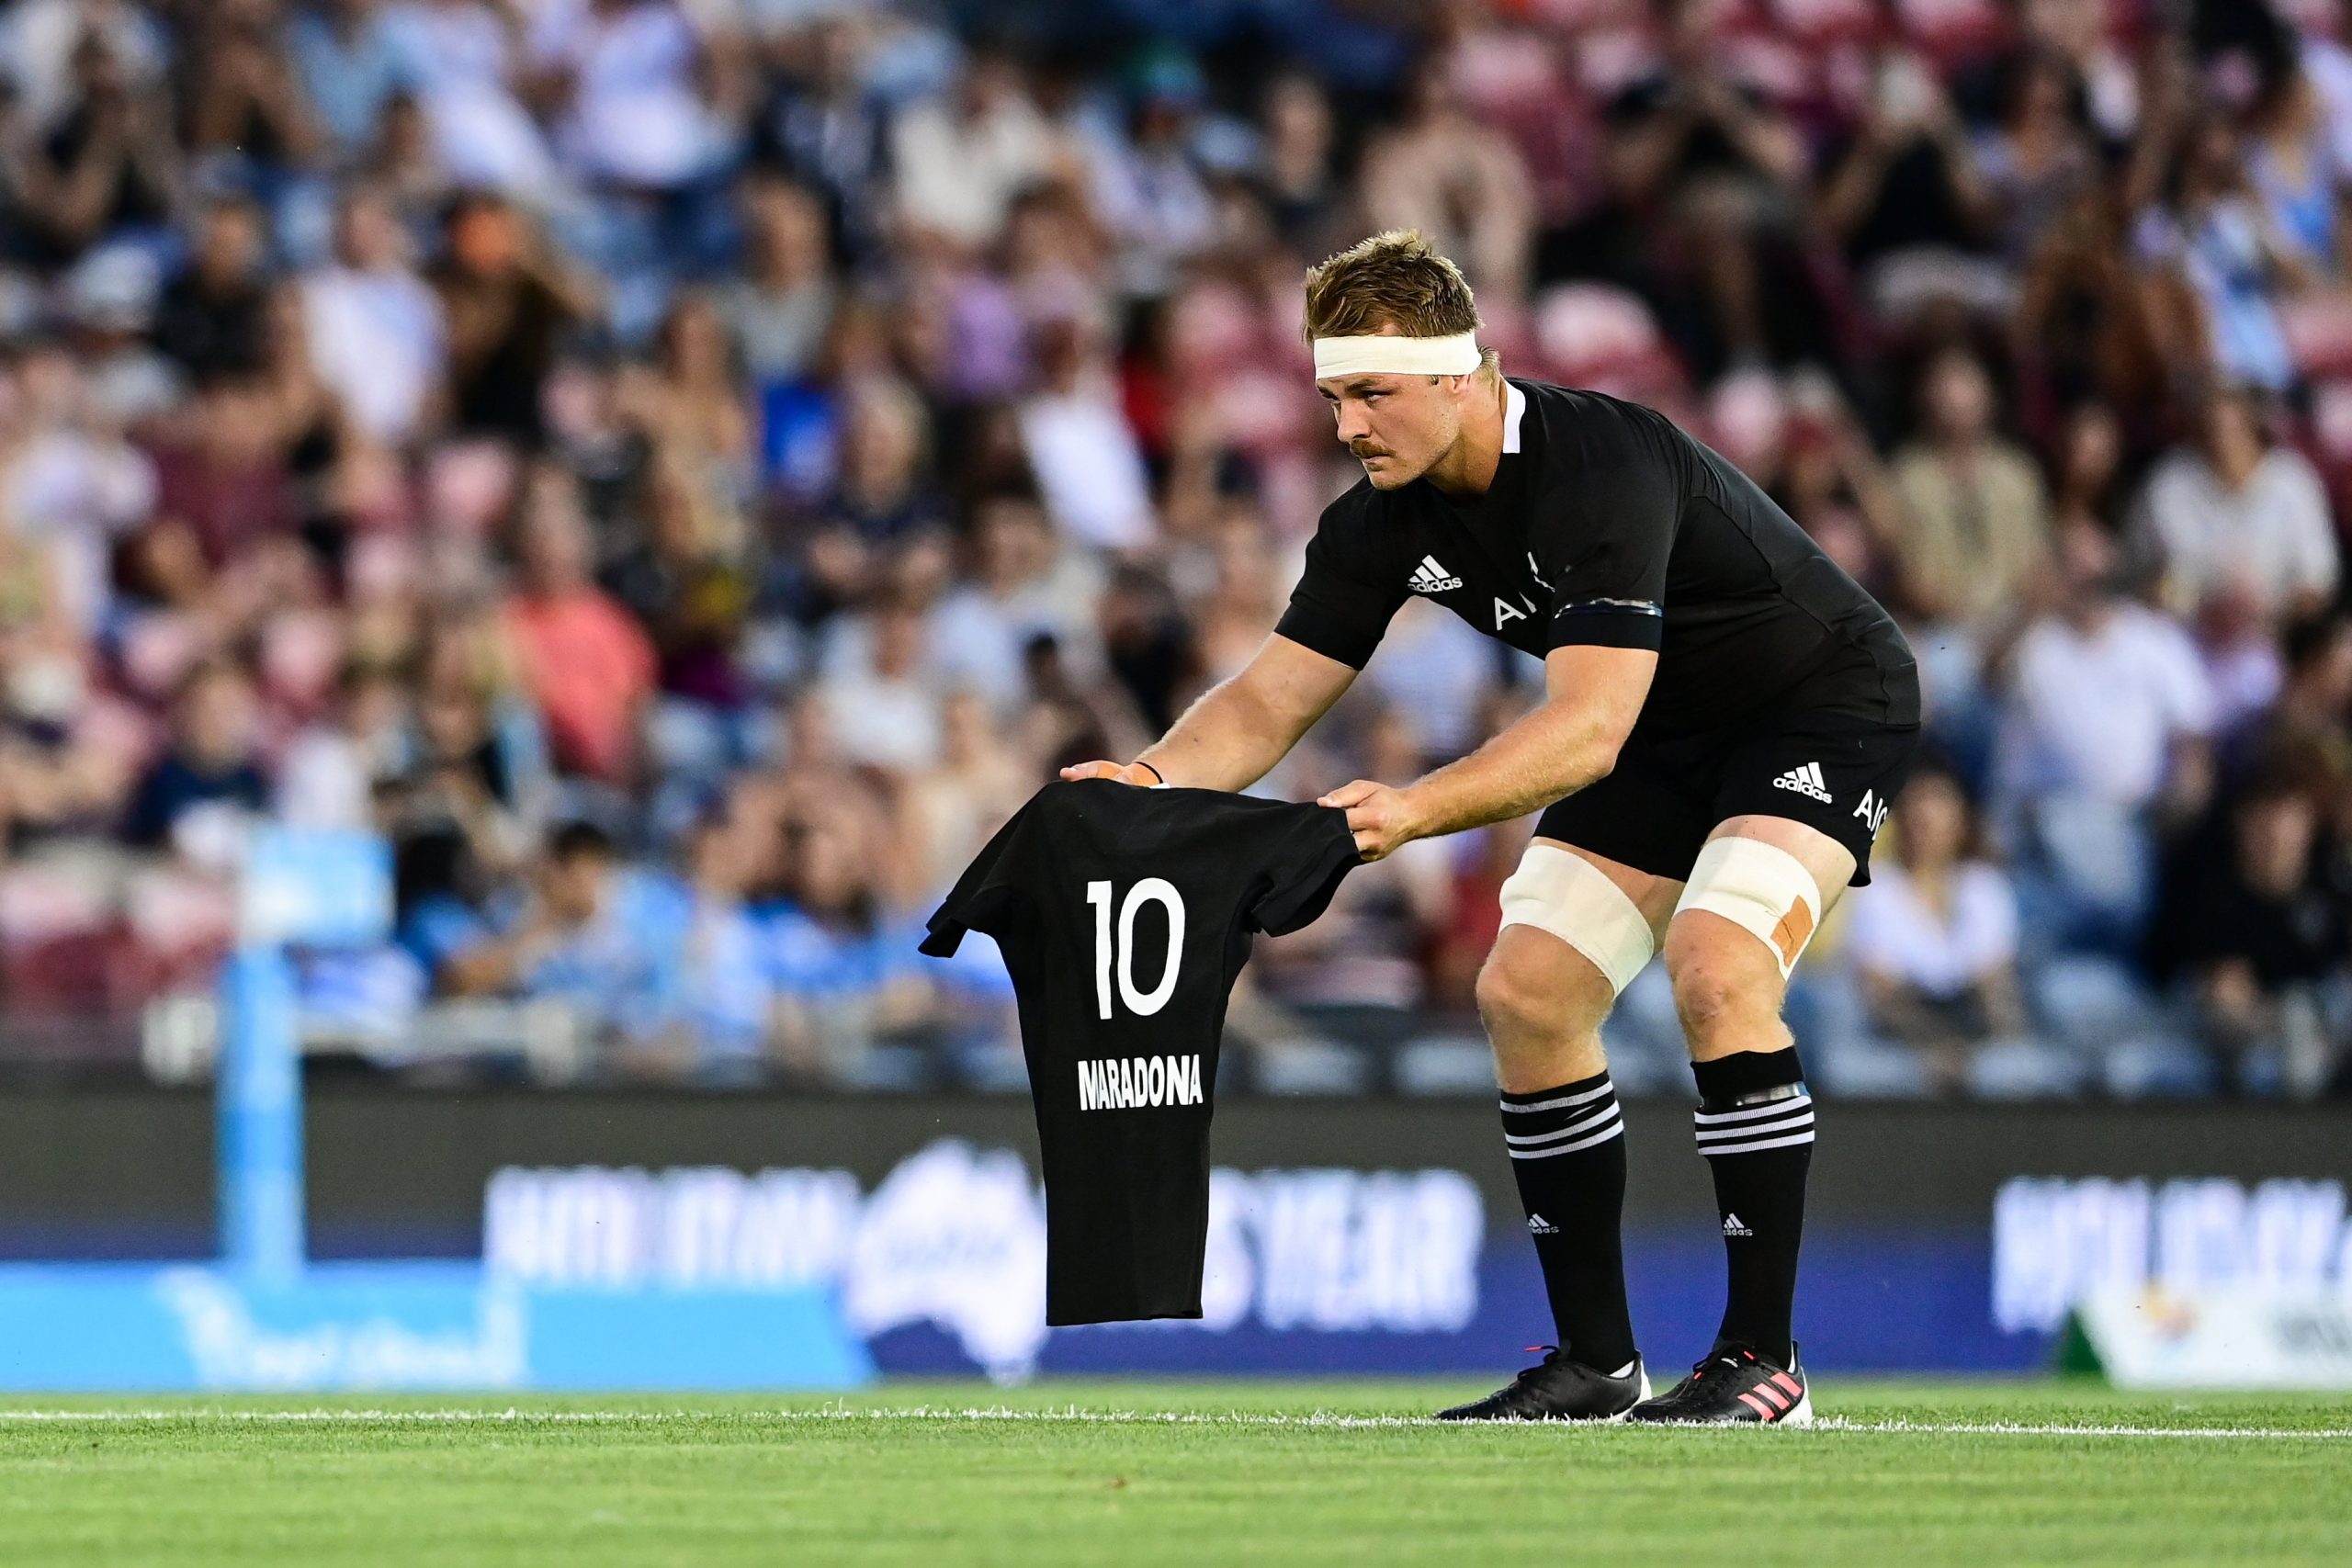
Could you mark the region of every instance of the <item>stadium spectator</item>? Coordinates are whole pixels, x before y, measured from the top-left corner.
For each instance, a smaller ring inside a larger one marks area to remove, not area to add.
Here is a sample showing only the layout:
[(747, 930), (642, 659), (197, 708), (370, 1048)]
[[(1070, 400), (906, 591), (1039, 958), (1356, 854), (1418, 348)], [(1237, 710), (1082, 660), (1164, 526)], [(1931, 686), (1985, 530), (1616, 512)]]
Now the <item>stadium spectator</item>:
[(346, 192), (336, 216), (334, 263), (309, 275), (301, 284), (308, 350), (312, 367), (357, 432), (375, 441), (397, 446), (416, 435), (437, 413), (447, 363), (447, 333), (441, 300), (409, 264), (410, 241), (382, 190), (360, 185)]
[(2245, 1093), (2316, 1095), (2332, 1078), (2335, 1051), (2331, 1033), (2329, 980), (2340, 980), (2348, 931), (2342, 895), (2317, 875), (2315, 852), (2322, 821), (2308, 788), (2289, 776), (2256, 776), (2228, 804), (2214, 832), (2188, 838), (2170, 865), (2151, 937), (2151, 957), (2159, 976), (2177, 980), (2212, 1053), (2216, 1077)]
[(2121, 595), (2116, 547), (2098, 536), (2077, 533), (2063, 542), (2057, 604), (2026, 629), (2014, 651), (1998, 774), (2019, 861), (2043, 874), (2052, 904), (2042, 917), (2061, 942), (2128, 942), (2148, 909), (2156, 832), (2201, 810), (2210, 792), (2213, 694), (2193, 644), (2181, 626)]
[(1920, 434), (1895, 454), (1891, 475), (1901, 502), (1893, 549), (1904, 567), (1902, 587), (1917, 613), (1984, 644), (1999, 633), (2034, 580), (2047, 571), (2051, 550), (2049, 506), (2042, 474), (2026, 452), (1996, 431), (1995, 390), (1983, 363), (1966, 350), (1953, 347), (1931, 359), (1919, 380)]
[(2337, 542), (2322, 484), (2309, 459), (2268, 436), (2259, 402), (2242, 389), (2217, 388), (2206, 394), (2198, 411), (2194, 441), (2160, 459), (2149, 476), (2134, 524), (2142, 547), (2162, 571), (2162, 597), (2177, 613), (2188, 614), (2224, 590), (2244, 593), (2261, 615), (2274, 620), (2307, 613), (2332, 599), (2338, 577)]
[(2282, 296), (2309, 276), (2270, 228), (2259, 203), (2248, 193), (2240, 138), (2229, 120), (2211, 114), (2185, 131), (2165, 180), (2161, 202), (2141, 217), (2135, 244), (2143, 270), (2143, 307), (2166, 363), (2197, 380), (2242, 383), (2277, 393), (2291, 386), (2296, 373), (2278, 309)]
[(591, 544), (574, 478), (565, 469), (542, 465), (526, 480), (517, 526), (520, 581), (506, 607), (506, 620), (526, 686), (547, 721), (552, 753), (560, 766), (609, 784), (623, 783), (635, 766), (639, 721), (658, 673), (656, 653), (645, 630), (621, 605), (596, 586), (591, 575)]
[(413, 85), (412, 64), (403, 57), (383, 0), (322, 0), (293, 9), (287, 21), (286, 46), (321, 130), (341, 159), (355, 160), (367, 149), (392, 99)]
[(1821, 189), (1822, 218), (1882, 318), (1903, 322), (1933, 300), (1948, 299), (1989, 314), (2007, 307), (2010, 279), (1983, 254), (1996, 224), (1993, 195), (1951, 96), (1924, 62), (1904, 48), (1886, 49), (1875, 62), (1868, 106), (1849, 143), (1830, 159)]
[(265, 268), (267, 241), (263, 212), (254, 202), (242, 198), (221, 198), (211, 205), (201, 220), (189, 266), (164, 288), (153, 330), (156, 345), (193, 378), (200, 381), (259, 370), (267, 290)]
[(760, 176), (747, 184), (743, 197), (745, 240), (743, 269), (718, 285), (715, 303), (733, 337), (736, 352), (754, 386), (791, 383), (814, 364), (839, 302), (839, 288), (831, 270), (826, 215), (819, 199), (804, 186)]
[(279, 820), (295, 827), (362, 831), (375, 828), (378, 786), (396, 775), (401, 756), (408, 693), (394, 671), (381, 666), (352, 663), (340, 674), (333, 719), (307, 728), (290, 742), (277, 771), (274, 809)]
[(1871, 1034), (1904, 1054), (1919, 1087), (1943, 1094), (1969, 1089), (1993, 1094), (2064, 1090), (2078, 1078), (2061, 1057), (2030, 1042), (2018, 969), (2019, 933), (2016, 897), (2005, 873), (1985, 856), (1972, 806), (1953, 773), (1930, 766), (1917, 774), (1895, 804), (1892, 855), (1874, 860), (1872, 878), (1848, 925), (1845, 950), (1860, 974)]
[(951, 92), (908, 106), (890, 127), (889, 144), (897, 214), (917, 242), (927, 236), (964, 250), (978, 250), (999, 233), (1013, 197), (1026, 185), (1046, 175), (1057, 154), (1052, 132), (1029, 94), (1018, 62), (999, 49), (984, 47), (971, 51)]
[(1405, 111), (1396, 128), (1379, 134), (1365, 149), (1360, 177), (1360, 201), (1369, 228), (1420, 227), (1442, 254), (1456, 256), (1479, 297), (1507, 310), (1524, 301), (1534, 219), (1532, 192), (1521, 157), (1505, 136), (1470, 117), (1452, 80), (1452, 61), (1437, 53), (1419, 64), (1408, 88)]
[(244, 820), (268, 809), (268, 784), (260, 768), (256, 731), (259, 716), (251, 681), (231, 663), (217, 661), (199, 665), (187, 675), (175, 702), (171, 742), (136, 784), (125, 813), (122, 835), (131, 845), (173, 848), (200, 863), (221, 865), (232, 863)]
[(544, 843), (527, 892), (503, 902), (466, 940), (456, 942), (440, 970), (446, 989), (458, 996), (522, 994), (553, 998), (569, 1004), (600, 1040), (654, 1047), (682, 987), (678, 968), (686, 921), (679, 891), (663, 878), (619, 863), (610, 837), (590, 823), (571, 821), (557, 828)]
[(445, 254), (431, 275), (447, 321), (452, 413), (457, 429), (535, 445), (541, 434), (540, 391), (563, 331), (594, 311), (593, 291), (551, 254), (521, 213), (499, 197), (477, 192), (457, 197), (445, 217)]

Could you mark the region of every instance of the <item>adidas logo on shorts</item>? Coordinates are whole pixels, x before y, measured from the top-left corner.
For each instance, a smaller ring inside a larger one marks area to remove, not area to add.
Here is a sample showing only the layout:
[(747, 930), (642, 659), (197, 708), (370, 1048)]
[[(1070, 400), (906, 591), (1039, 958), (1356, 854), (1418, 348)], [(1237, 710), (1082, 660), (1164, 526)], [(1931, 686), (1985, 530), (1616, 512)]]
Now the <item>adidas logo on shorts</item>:
[(1408, 580), (1408, 587), (1415, 592), (1434, 593), (1458, 589), (1463, 586), (1463, 579), (1450, 574), (1430, 556), (1425, 555)]
[(1539, 1213), (1531, 1213), (1527, 1220), (1527, 1227), (1531, 1234), (1539, 1235), (1549, 1235), (1557, 1234), (1557, 1227)]
[(1808, 762), (1781, 774), (1773, 781), (1773, 787), (1792, 791), (1811, 797), (1824, 804), (1830, 804), (1833, 798), (1826, 786), (1826, 781), (1817, 762)]
[(1722, 1233), (1724, 1236), (1742, 1237), (1753, 1237), (1754, 1231), (1740, 1220), (1735, 1212), (1723, 1216)]

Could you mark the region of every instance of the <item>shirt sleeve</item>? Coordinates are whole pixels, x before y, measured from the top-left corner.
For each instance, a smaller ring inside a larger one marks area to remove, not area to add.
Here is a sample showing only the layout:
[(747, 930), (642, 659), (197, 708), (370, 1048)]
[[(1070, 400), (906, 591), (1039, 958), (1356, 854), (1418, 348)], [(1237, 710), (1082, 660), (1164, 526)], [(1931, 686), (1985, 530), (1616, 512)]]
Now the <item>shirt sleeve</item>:
[(1680, 467), (1664, 440), (1628, 415), (1614, 412), (1584, 428), (1578, 454), (1546, 475), (1545, 491), (1534, 497), (1536, 550), (1545, 569), (1540, 575), (1553, 592), (1550, 647), (1599, 646), (1657, 649), (1661, 642), (1668, 564), (1679, 518), (1681, 500)]
[(1023, 882), (1035, 872), (1030, 862), (1035, 852), (1036, 797), (1033, 797), (980, 851), (927, 923), (927, 933), (918, 947), (925, 954), (942, 958), (955, 955), (967, 931), (978, 930), (994, 936), (1001, 935), (1010, 920), (1017, 917)]
[(1250, 925), (1268, 934), (1279, 936), (1309, 924), (1325, 910), (1347, 873), (1362, 863), (1345, 812), (1335, 807), (1303, 806), (1295, 808), (1298, 816), (1283, 815), (1267, 874), (1248, 911)]
[(1401, 573), (1389, 572), (1385, 581), (1377, 573), (1386, 553), (1360, 533), (1373, 525), (1361, 509), (1336, 504), (1327, 509), (1306, 551), (1305, 567), (1275, 630), (1281, 636), (1359, 671), (1367, 663), (1408, 591)]
[(2324, 491), (2316, 472), (2299, 457), (2288, 456), (2284, 488), (2287, 501), (2283, 509), (2290, 532), (2289, 571), (2297, 589), (2324, 594), (2335, 588), (2339, 570), (2337, 547)]

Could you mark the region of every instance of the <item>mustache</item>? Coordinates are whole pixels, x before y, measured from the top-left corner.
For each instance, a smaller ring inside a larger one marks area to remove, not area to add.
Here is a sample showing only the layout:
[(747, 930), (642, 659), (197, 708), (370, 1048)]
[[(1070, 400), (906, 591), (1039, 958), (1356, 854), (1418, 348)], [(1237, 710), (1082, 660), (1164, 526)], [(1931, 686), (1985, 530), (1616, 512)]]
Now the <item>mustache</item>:
[(1350, 444), (1351, 454), (1360, 459), (1379, 457), (1394, 456), (1385, 449), (1368, 446), (1359, 444)]

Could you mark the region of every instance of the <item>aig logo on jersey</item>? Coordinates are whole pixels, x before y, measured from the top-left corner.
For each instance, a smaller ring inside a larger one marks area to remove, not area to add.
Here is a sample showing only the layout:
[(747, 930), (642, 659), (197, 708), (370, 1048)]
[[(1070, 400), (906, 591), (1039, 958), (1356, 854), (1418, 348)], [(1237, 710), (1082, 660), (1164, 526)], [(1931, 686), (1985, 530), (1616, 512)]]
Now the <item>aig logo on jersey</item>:
[(1865, 821), (1871, 834), (1875, 836), (1882, 829), (1889, 809), (1890, 801), (1875, 795), (1873, 791), (1866, 790), (1861, 801), (1851, 815)]
[(1192, 1055), (1080, 1060), (1077, 1063), (1080, 1109), (1086, 1111), (1204, 1104), (1204, 1091), (1199, 1055)]

